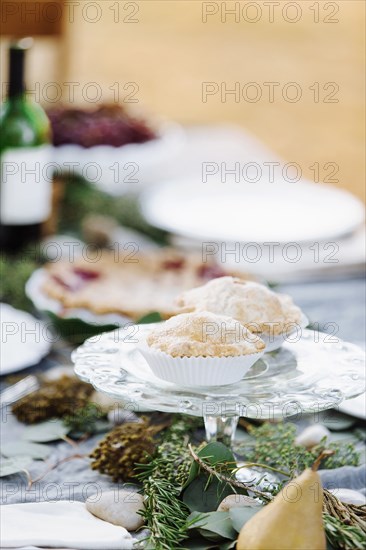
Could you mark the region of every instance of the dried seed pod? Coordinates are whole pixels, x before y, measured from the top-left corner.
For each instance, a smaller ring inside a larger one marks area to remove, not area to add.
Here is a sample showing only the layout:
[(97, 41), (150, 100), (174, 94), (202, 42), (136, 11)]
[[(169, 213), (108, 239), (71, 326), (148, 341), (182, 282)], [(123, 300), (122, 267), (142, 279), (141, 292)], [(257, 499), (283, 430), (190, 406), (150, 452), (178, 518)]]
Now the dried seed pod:
[(148, 459), (153, 453), (157, 443), (154, 436), (162, 429), (162, 425), (150, 425), (146, 418), (142, 417), (140, 422), (134, 422), (126, 423), (115, 428), (103, 439), (90, 455), (92, 459), (91, 468), (97, 470), (112, 477), (114, 482), (131, 480), (135, 474), (135, 465), (139, 463), (143, 464), (147, 463)]
[(13, 405), (12, 411), (18, 420), (27, 424), (31, 424), (53, 418), (61, 418), (66, 415), (73, 414), (75, 410), (85, 407), (88, 402), (93, 391), (92, 386), (74, 377), (70, 377), (65, 375), (57, 380), (46, 381), (39, 390), (23, 398)]

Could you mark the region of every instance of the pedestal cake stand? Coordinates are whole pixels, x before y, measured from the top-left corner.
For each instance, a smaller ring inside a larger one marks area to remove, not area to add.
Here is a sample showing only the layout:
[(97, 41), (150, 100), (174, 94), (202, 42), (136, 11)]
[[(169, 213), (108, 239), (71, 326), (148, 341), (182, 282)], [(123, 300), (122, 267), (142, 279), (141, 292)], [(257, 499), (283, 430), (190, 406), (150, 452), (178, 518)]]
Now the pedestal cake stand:
[(301, 330), (301, 334), (292, 335), (292, 341), (286, 341), (279, 350), (266, 354), (252, 367), (241, 381), (235, 384), (217, 387), (184, 388), (159, 379), (153, 373), (139, 350), (139, 345), (154, 325), (132, 325), (91, 338), (74, 351), (72, 358), (75, 364), (75, 372), (81, 379), (90, 383), (99, 391), (103, 392), (123, 403), (125, 408), (136, 412), (150, 410), (174, 413), (183, 413), (203, 417), (208, 440), (219, 440), (229, 445), (233, 442), (239, 417), (254, 419), (285, 419), (311, 413), (315, 416), (326, 409), (335, 408), (344, 400), (355, 397), (365, 391), (365, 353), (358, 347), (329, 335), (305, 329)]

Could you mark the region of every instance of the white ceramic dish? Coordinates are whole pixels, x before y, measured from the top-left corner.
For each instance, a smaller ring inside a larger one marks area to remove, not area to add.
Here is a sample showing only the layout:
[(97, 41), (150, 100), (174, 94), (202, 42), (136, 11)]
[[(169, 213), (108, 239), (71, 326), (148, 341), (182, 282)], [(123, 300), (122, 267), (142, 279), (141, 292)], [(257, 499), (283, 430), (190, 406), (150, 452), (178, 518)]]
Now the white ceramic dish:
[(118, 147), (100, 145), (89, 148), (85, 148), (78, 145), (65, 145), (54, 148), (55, 161), (62, 171), (70, 171), (70, 163), (73, 163), (73, 174), (82, 176), (89, 181), (96, 184), (99, 188), (109, 194), (117, 196), (141, 189), (144, 185), (158, 182), (163, 180), (166, 166), (174, 160), (181, 150), (185, 141), (185, 133), (179, 125), (171, 123), (162, 124), (158, 138), (141, 144), (130, 144)]
[(166, 182), (143, 195), (141, 199), (142, 210), (149, 223), (170, 232), (187, 238), (219, 244), (224, 242), (235, 243), (294, 243), (325, 241), (351, 233), (363, 223), (365, 217), (363, 204), (355, 197), (347, 192), (328, 185), (302, 181), (291, 183), (285, 181), (246, 183), (225, 183), (215, 180), (204, 183), (195, 177), (195, 179)]
[(42, 358), (46, 356), (50, 349), (52, 341), (52, 336), (46, 324), (27, 313), (16, 309), (6, 304), (0, 303), (1, 350), (0, 375), (6, 375), (37, 364)]

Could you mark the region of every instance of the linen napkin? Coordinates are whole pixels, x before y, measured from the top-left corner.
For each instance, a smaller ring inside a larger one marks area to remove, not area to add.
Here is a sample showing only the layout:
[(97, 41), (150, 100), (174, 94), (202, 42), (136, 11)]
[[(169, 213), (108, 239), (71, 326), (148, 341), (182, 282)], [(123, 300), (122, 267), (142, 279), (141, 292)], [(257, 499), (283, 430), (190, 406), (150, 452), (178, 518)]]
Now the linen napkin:
[(57, 502), (46, 502), (5, 505), (1, 507), (0, 519), (1, 523), (1, 548), (20, 548), (30, 546), (60, 548), (71, 548), (77, 550), (132, 550), (135, 539), (123, 528), (99, 519), (92, 515), (86, 508), (84, 503), (72, 501), (59, 501)]

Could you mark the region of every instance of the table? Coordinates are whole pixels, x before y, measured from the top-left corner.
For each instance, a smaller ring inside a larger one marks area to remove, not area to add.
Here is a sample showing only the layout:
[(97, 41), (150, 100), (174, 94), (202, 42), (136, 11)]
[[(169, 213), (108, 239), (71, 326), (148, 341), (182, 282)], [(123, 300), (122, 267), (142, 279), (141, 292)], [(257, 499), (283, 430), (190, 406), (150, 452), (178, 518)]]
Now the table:
[[(366, 286), (364, 279), (319, 281), (317, 282), (293, 284), (278, 288), (278, 290), (291, 294), (296, 302), (304, 311), (312, 323), (319, 323), (320, 329), (324, 329), (325, 323), (336, 323), (339, 337), (357, 344), (364, 346), (365, 328), (364, 309)], [(87, 459), (75, 459), (61, 465), (56, 469), (48, 473), (44, 479), (34, 484), (28, 491), (25, 476), (15, 475), (0, 479), (0, 505), (20, 502), (36, 502), (46, 500), (71, 500), (82, 501), (99, 490), (103, 491), (117, 487), (109, 478), (89, 469)], [(99, 434), (80, 444), (76, 451), (66, 442), (53, 443), (53, 449), (48, 461), (54, 463), (75, 453), (88, 455), (103, 435)], [(50, 355), (37, 366), (27, 369), (26, 374), (45, 371), (59, 364), (68, 365), (72, 371), (70, 358), (71, 348), (63, 343), (58, 343)], [(1, 435), (1, 441), (5, 442), (20, 437), (23, 427), (8, 411), (3, 409)], [(33, 479), (45, 471), (45, 463), (36, 460), (29, 469)], [(3, 379), (1, 383), (2, 388), (7, 384)]]

